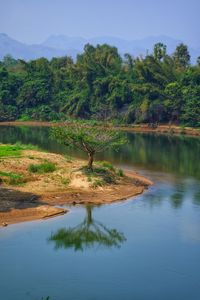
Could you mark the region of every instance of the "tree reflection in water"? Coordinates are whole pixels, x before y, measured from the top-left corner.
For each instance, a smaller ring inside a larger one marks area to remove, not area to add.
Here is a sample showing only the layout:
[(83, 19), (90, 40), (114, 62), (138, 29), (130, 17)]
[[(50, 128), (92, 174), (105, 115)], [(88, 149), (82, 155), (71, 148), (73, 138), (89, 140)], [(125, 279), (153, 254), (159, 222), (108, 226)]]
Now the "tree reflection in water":
[(108, 229), (106, 226), (92, 218), (92, 207), (88, 205), (86, 207), (86, 216), (83, 222), (77, 226), (73, 228), (65, 228), (59, 229), (56, 233), (52, 233), (49, 241), (55, 243), (55, 249), (59, 249), (62, 248), (66, 249), (70, 248), (74, 248), (75, 251), (82, 251), (88, 248), (94, 247), (96, 245), (107, 247), (120, 247), (121, 245), (126, 239), (123, 234), (119, 232), (115, 229)]

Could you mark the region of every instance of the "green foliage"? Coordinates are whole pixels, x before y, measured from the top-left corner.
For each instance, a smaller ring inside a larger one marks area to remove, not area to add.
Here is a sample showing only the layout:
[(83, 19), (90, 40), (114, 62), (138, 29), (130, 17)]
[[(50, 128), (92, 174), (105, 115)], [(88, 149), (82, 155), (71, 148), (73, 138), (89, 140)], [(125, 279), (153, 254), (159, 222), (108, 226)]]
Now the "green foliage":
[(119, 177), (123, 177), (123, 171), (121, 170), (116, 170), (110, 163), (106, 162), (102, 162), (102, 164), (99, 162), (97, 162), (93, 168), (92, 170), (87, 167), (84, 167), (81, 169), (83, 173), (87, 176), (88, 180), (88, 181), (92, 183), (93, 188), (97, 188), (97, 187), (106, 185), (107, 184), (116, 184)]
[(109, 130), (108, 128), (99, 128), (95, 126), (80, 125), (76, 123), (74, 124), (70, 123), (65, 126), (52, 127), (51, 134), (57, 141), (66, 146), (70, 147), (74, 147), (79, 149), (88, 154), (88, 167), (92, 169), (93, 160), (96, 153), (100, 152), (105, 151), (112, 147), (116, 150), (127, 141), (122, 134), (117, 132), (113, 130)]
[(174, 54), (173, 57), (177, 67), (180, 68), (185, 68), (189, 65), (190, 61), (190, 55), (188, 51), (188, 47), (186, 45), (182, 44), (178, 45)]
[(0, 145), (0, 157), (6, 157), (15, 156), (13, 157), (20, 156), (21, 154), (21, 148), (19, 146), (13, 145)]
[(190, 56), (187, 45), (182, 44), (178, 45), (174, 53), (169, 57), (165, 44), (157, 43), (154, 47), (152, 52), (144, 57), (133, 58), (130, 54), (126, 53), (123, 60), (117, 49), (106, 44), (94, 46), (87, 44), (84, 48), (84, 52), (78, 56), (75, 62), (69, 57), (53, 58), (50, 62), (46, 58), (41, 58), (27, 62), (13, 59), (9, 54), (0, 63), (0, 121), (26, 120), (61, 121), (71, 118), (78, 118), (99, 121), (115, 122), (115, 124), (148, 123), (168, 122), (199, 127), (199, 93), (198, 88), (199, 84), (200, 58), (195, 66), (190, 66)]
[(39, 174), (46, 173), (50, 173), (55, 171), (56, 169), (56, 167), (54, 163), (48, 162), (43, 162), (45, 163), (37, 164), (30, 164), (28, 168), (28, 171), (32, 173), (41, 173)]
[(10, 172), (4, 172), (0, 171), (0, 176), (4, 177), (3, 178), (3, 182), (4, 180), (7, 184), (14, 185), (20, 185), (24, 183), (25, 181), (24, 177), (23, 176), (23, 175)]
[(100, 161), (96, 163), (99, 164), (99, 165), (112, 171), (115, 171), (115, 169), (113, 165), (109, 162), (105, 161)]
[(69, 185), (70, 183), (70, 178), (62, 178), (61, 181), (62, 184), (65, 185)]
[(124, 177), (124, 173), (122, 169), (118, 169), (116, 172), (117, 175), (121, 177)]
[(37, 147), (30, 144), (24, 145), (20, 143), (17, 143), (13, 145), (1, 145), (0, 143), (0, 158), (3, 157), (17, 157), (21, 156), (21, 151), (24, 150), (35, 150), (39, 149)]

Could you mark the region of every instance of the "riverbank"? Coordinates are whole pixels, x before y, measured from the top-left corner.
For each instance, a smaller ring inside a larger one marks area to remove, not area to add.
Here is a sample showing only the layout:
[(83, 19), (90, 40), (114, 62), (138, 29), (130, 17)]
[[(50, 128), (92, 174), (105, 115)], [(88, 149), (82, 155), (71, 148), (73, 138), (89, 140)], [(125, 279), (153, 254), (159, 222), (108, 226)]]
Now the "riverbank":
[[(47, 218), (66, 213), (66, 209), (55, 207), (55, 205), (65, 205), (70, 204), (74, 205), (81, 204), (89, 204), (98, 205), (126, 199), (144, 192), (152, 182), (136, 173), (126, 172), (124, 175), (122, 170), (115, 169), (111, 164), (104, 162), (95, 163), (94, 172), (89, 172), (84, 167), (87, 162), (60, 155), (33, 150), (17, 150), (16, 155), (11, 152), (6, 156), (1, 157), (0, 162), (0, 177), (1, 181), (0, 188), (0, 226), (25, 221)], [(0, 147), (5, 147), (5, 145), (0, 145)]]
[[(152, 127), (147, 124), (143, 124), (127, 126), (117, 126), (109, 125), (108, 123), (108, 128), (114, 129), (116, 130), (120, 130), (132, 132), (152, 133), (167, 134), (183, 135), (194, 136), (200, 136), (200, 128), (184, 127), (173, 125), (159, 125), (156, 127)], [(36, 126), (47, 127), (54, 126), (67, 125), (63, 122), (59, 122), (55, 123), (54, 122), (36, 121), (15, 121), (11, 122), (0, 122), (0, 126), (33, 126), (38, 127)]]

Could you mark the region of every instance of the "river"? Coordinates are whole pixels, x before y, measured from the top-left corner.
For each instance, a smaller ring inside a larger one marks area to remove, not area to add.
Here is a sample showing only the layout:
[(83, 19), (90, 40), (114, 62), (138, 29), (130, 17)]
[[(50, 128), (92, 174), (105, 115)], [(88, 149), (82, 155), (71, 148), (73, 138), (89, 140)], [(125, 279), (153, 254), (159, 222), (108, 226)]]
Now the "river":
[[(24, 300), (29, 299), (40, 300), (48, 296), (53, 300), (151, 300), (200, 300), (200, 160), (200, 138), (194, 138), (182, 136), (168, 136), (153, 134), (127, 133), (129, 143), (121, 148), (119, 152), (110, 151), (102, 154), (98, 159), (104, 159), (124, 168), (137, 171), (149, 178), (155, 183), (148, 191), (138, 197), (117, 203), (95, 207), (86, 206), (70, 207), (70, 212), (64, 216), (44, 221), (36, 221), (9, 226), (5, 228), (0, 228), (0, 300)], [(18, 141), (36, 145), (51, 152), (64, 153), (78, 157), (85, 157), (82, 153), (67, 149), (49, 138), (49, 129), (42, 127), (0, 127), (0, 143), (14, 143)]]

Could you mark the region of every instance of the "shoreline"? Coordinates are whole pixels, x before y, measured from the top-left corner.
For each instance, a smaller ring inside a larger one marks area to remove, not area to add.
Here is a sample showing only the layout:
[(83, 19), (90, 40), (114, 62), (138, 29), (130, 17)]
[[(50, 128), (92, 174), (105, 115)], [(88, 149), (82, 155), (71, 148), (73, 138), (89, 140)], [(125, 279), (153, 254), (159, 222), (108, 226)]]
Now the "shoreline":
[[(0, 227), (6, 227), (6, 226), (24, 222), (40, 220), (45, 220), (51, 218), (60, 216), (65, 214), (69, 212), (69, 210), (65, 208), (56, 207), (56, 205), (74, 205), (72, 206), (81, 205), (96, 205), (111, 204), (117, 202), (124, 201), (129, 199), (140, 195), (152, 185), (154, 185), (152, 181), (134, 172), (125, 172), (129, 182), (125, 185), (121, 184), (116, 186), (111, 186), (110, 189), (102, 191), (84, 191), (78, 190), (74, 191), (56, 192), (46, 193), (41, 195), (37, 195), (39, 202), (34, 202), (34, 204), (30, 201), (22, 203), (19, 208), (11, 207), (8, 212), (2, 212), (0, 209)], [(6, 186), (0, 187), (0, 197), (1, 195), (1, 190)], [(126, 190), (121, 191), (122, 187)], [(136, 187), (134, 185), (136, 181)], [(15, 193), (13, 195), (15, 198)]]
[[(159, 125), (155, 128), (152, 128), (147, 125), (149, 124), (139, 124), (141, 125), (123, 126), (116, 126), (108, 125), (108, 128), (116, 130), (120, 130), (125, 131), (132, 132), (151, 133), (168, 134), (182, 135), (189, 136), (200, 136), (200, 129), (195, 128), (191, 127), (184, 127), (173, 125)], [(0, 126), (20, 126), (45, 127), (56, 126), (65, 125), (65, 122), (56, 122), (58, 123), (43, 121), (14, 121), (8, 122), (10, 121), (6, 122), (0, 122)], [(100, 126), (96, 125), (98, 126), (96, 127), (102, 127)]]
[[(23, 184), (19, 185), (12, 185), (4, 179), (0, 186), (0, 226), (5, 226), (16, 223), (49, 218), (64, 214), (69, 211), (64, 208), (55, 206), (70, 205), (82, 205), (86, 204), (95, 205), (107, 204), (128, 199), (143, 193), (150, 185), (154, 185), (152, 181), (134, 172), (126, 171), (123, 177), (116, 176), (116, 183), (108, 184), (94, 188), (91, 184), (86, 175), (81, 171), (81, 167), (85, 165), (85, 161), (75, 159), (71, 161), (66, 160), (62, 155), (50, 153), (41, 152), (33, 150), (23, 150), (21, 157), (6, 157), (0, 161), (2, 173), (11, 172), (16, 173), (20, 171), (25, 180)], [(31, 174), (28, 170), (29, 164), (34, 162), (36, 165), (42, 159), (56, 164), (56, 170), (51, 173), (39, 174)], [(62, 180), (70, 178), (70, 182), (67, 184)]]

